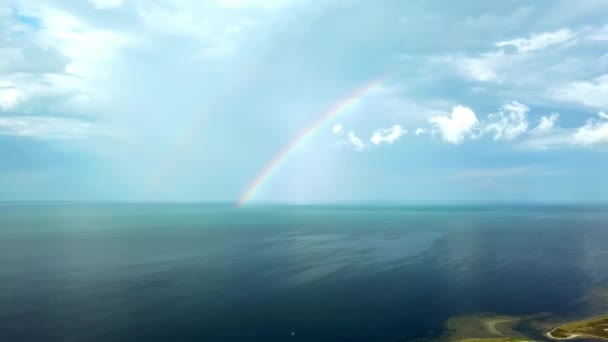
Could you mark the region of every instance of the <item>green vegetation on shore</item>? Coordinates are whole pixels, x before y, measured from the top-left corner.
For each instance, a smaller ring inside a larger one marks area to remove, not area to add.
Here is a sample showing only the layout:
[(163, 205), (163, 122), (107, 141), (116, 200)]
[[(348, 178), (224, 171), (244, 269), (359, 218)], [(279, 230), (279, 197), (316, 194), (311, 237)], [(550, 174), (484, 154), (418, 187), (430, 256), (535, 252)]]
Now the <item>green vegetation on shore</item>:
[(580, 338), (596, 338), (608, 340), (608, 316), (602, 316), (590, 319), (578, 321), (561, 325), (546, 332), (547, 337), (558, 340), (562, 340)]
[(460, 340), (460, 342), (526, 342), (530, 341), (530, 339), (523, 337), (502, 337), (498, 338), (472, 338)]
[[(462, 315), (451, 317), (445, 324), (445, 331), (443, 335), (434, 339), (427, 339), (423, 341), (446, 342), (505, 342), (544, 341), (548, 339), (557, 340), (572, 340), (581, 339), (608, 340), (608, 292), (607, 288), (593, 288), (581, 298), (583, 309), (575, 314), (568, 317), (561, 317), (549, 312), (542, 312), (532, 315), (504, 315), (493, 313), (485, 313)], [(539, 336), (544, 333), (545, 338)]]

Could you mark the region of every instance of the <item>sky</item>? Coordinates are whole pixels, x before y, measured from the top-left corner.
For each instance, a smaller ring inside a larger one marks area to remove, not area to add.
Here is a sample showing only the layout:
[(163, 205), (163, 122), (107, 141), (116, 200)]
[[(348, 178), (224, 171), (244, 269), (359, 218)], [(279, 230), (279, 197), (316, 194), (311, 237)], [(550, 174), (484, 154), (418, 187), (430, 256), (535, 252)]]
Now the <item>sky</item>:
[(0, 200), (135, 201), (211, 201), (251, 203), (530, 201), (608, 201), (608, 4), (605, 0), (502, 1), (300, 0), (59, 0), (37, 1), (0, 0)]

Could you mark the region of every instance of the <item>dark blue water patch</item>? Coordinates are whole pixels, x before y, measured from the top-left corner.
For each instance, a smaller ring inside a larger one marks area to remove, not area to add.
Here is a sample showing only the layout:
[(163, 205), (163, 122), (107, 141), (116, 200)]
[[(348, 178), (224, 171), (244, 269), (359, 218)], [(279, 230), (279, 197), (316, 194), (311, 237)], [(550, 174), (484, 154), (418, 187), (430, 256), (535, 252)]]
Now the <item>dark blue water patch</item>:
[(278, 207), (238, 210), (226, 206), (174, 205), (85, 205), (0, 207), (0, 265), (0, 340), (131, 340), (140, 341), (191, 340), (304, 341), (341, 340), (350, 341), (405, 340), (442, 335), (445, 321), (456, 315), (495, 312), (500, 314), (525, 315), (548, 311), (565, 315), (584, 309), (585, 302), (580, 300), (594, 288), (607, 286), (608, 248), (604, 242), (608, 236), (608, 216), (605, 211), (586, 208), (478, 208), (450, 209), (425, 207), (421, 210), (385, 208)]

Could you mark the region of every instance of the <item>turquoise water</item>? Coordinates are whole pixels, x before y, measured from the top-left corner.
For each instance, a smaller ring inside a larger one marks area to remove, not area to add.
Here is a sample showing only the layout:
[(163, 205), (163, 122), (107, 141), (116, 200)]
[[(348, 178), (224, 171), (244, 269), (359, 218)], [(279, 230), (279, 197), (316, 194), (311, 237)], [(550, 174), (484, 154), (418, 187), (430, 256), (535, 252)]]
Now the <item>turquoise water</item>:
[(520, 315), (548, 312), (565, 315), (585, 310), (583, 298), (593, 289), (608, 288), (608, 212), (604, 206), (464, 206), (460, 207), (390, 206), (289, 206), (237, 208), (222, 205), (176, 204), (5, 204), (0, 205), (0, 340), (116, 340), (159, 341), (169, 340), (302, 341), (314, 340), (387, 341), (437, 337), (443, 334), (445, 321), (455, 315), (485, 312)]

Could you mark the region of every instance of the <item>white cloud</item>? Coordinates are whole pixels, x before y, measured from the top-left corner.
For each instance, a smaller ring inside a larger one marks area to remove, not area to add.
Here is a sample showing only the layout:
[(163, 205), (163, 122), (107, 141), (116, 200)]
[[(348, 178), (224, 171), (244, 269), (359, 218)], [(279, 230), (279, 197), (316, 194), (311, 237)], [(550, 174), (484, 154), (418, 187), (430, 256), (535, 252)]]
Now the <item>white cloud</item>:
[(347, 134), (348, 142), (352, 145), (354, 146), (357, 151), (361, 151), (365, 148), (365, 144), (364, 143), (360, 138), (356, 136), (354, 132), (353, 133), (352, 131)]
[(114, 60), (117, 50), (133, 42), (133, 37), (110, 30), (103, 29), (90, 25), (75, 15), (52, 8), (42, 7), (37, 13), (41, 23), (41, 28), (38, 33), (40, 46), (47, 48), (51, 47), (55, 48), (69, 60), (64, 72), (79, 77), (87, 78), (94, 75), (100, 77), (108, 72), (108, 63)]
[(549, 131), (555, 126), (555, 122), (556, 122), (559, 116), (559, 113), (553, 113), (548, 116), (542, 116), (538, 125), (538, 126), (533, 129), (532, 132), (537, 133), (545, 133)]
[(407, 134), (407, 130), (403, 129), (400, 125), (393, 125), (392, 127), (384, 129), (379, 129), (374, 132), (373, 133), (370, 139), (371, 142), (376, 145), (383, 143), (393, 144), (396, 141), (403, 135)]
[[(547, 56), (552, 57), (553, 52), (539, 54), (531, 53), (542, 51), (553, 46), (572, 46), (583, 31), (577, 33), (565, 28), (557, 31), (536, 34), (526, 37), (509, 40), (499, 41), (495, 43), (496, 48), (485, 52), (473, 55), (459, 54), (437, 57), (436, 61), (451, 64), (457, 73), (466, 79), (481, 82), (491, 82), (520, 87), (524, 85), (533, 89), (539, 89), (541, 84), (545, 85), (549, 77), (555, 83), (561, 83), (571, 74), (578, 74), (583, 67), (583, 61), (576, 57), (562, 58), (559, 63), (547, 63)], [(542, 64), (545, 71), (556, 70), (551, 73), (543, 72), (539, 69)]]
[(105, 9), (109, 9), (119, 7), (122, 5), (122, 0), (89, 0), (97, 9), (101, 9), (101, 10)]
[(0, 88), (11, 88), (15, 86), (15, 85), (12, 81), (6, 80), (4, 80), (0, 79)]
[(561, 147), (572, 145), (572, 130), (566, 129), (554, 128), (542, 134), (536, 134), (530, 135), (520, 143), (518, 144), (519, 146), (529, 150), (546, 150), (550, 148)]
[(469, 79), (483, 82), (490, 81), (500, 81), (501, 79), (495, 70), (497, 62), (498, 62), (502, 53), (489, 53), (483, 55), (479, 58), (458, 58), (454, 60), (458, 71), (465, 77)]
[(417, 128), (415, 131), (415, 135), (419, 136), (420, 135), (425, 133), (425, 130), (421, 128)]
[(274, 14), (276, 10), (288, 5), (291, 1), (274, 0), (264, 1), (240, 0), (225, 0), (221, 1), (168, 1), (168, 3), (152, 1), (141, 2), (137, 8), (137, 15), (147, 29), (156, 35), (163, 36), (176, 36), (197, 41), (200, 50), (192, 55), (206, 59), (224, 60), (228, 57), (234, 56), (241, 46), (251, 41), (246, 38), (255, 34), (256, 30), (263, 30), (266, 20)]
[(431, 124), (435, 126), (436, 130), (441, 134), (444, 141), (454, 144), (459, 144), (464, 140), (465, 136), (471, 133), (478, 124), (477, 118), (474, 112), (469, 108), (461, 106), (457, 106), (452, 109), (451, 115), (440, 115), (431, 117), (430, 120)]
[(590, 119), (585, 125), (581, 127), (574, 133), (573, 138), (573, 143), (576, 145), (581, 145), (585, 146), (599, 144), (608, 143), (608, 122), (596, 122)]
[(452, 55), (438, 57), (434, 60), (440, 63), (446, 63), (451, 65), (455, 68), (456, 72), (466, 79), (481, 82), (503, 82), (504, 78), (502, 75), (503, 70), (510, 60), (520, 58), (519, 56), (509, 55), (505, 54), (501, 49), (497, 51), (491, 51), (474, 56)]
[(275, 9), (283, 7), (288, 4), (291, 0), (266, 0), (262, 1), (256, 0), (219, 0), (219, 5), (226, 8), (235, 9), (249, 9), (254, 8)]
[(352, 131), (346, 132), (341, 124), (335, 124), (332, 129), (332, 133), (340, 137), (337, 142), (337, 144), (342, 145), (350, 145), (354, 147), (358, 151), (362, 151), (366, 147), (364, 142)]
[(19, 94), (16, 88), (9, 88), (7, 89), (0, 89), (0, 110), (5, 111), (9, 111), (15, 108), (19, 99)]
[(134, 42), (132, 37), (109, 30), (102, 29), (89, 25), (77, 17), (66, 12), (44, 7), (41, 11), (42, 30), (41, 34), (46, 44), (54, 46), (65, 56), (70, 60), (65, 71), (73, 75), (84, 78), (102, 78), (108, 70), (110, 62), (116, 58), (116, 51)]
[[(560, 114), (554, 113), (550, 117), (541, 117), (541, 123), (530, 133), (541, 133), (531, 135), (520, 145), (532, 149), (543, 150), (554, 147), (562, 147), (572, 145), (582, 147), (599, 144), (608, 143), (608, 122), (604, 121), (591, 120), (587, 121), (584, 125), (578, 128), (556, 128), (554, 124)], [(598, 116), (602, 117), (603, 112), (599, 112)]]
[[(223, 1), (191, 2), (183, 1), (171, 3), (171, 7), (164, 4), (150, 1), (138, 7), (137, 14), (151, 31), (161, 34), (183, 36), (196, 39), (203, 43), (205, 49), (227, 49), (226, 45), (230, 46), (236, 44), (236, 39), (249, 28), (255, 27), (259, 24), (256, 17), (239, 10), (273, 9), (270, 2), (232, 1)], [(235, 13), (235, 8), (240, 11)]]
[(527, 115), (529, 108), (526, 106), (516, 101), (506, 102), (501, 108), (501, 111), (497, 113), (489, 114), (487, 122), (485, 122), (481, 133), (482, 135), (487, 132), (494, 132), (494, 140), (506, 139), (509, 140), (517, 137), (526, 132), (528, 128)]
[(590, 107), (603, 108), (608, 107), (608, 74), (604, 74), (604, 75), (597, 77), (590, 81), (581, 81), (570, 83), (552, 92), (555, 99), (576, 102)]
[(606, 112), (601, 111), (597, 114), (600, 118), (607, 119), (608, 119), (608, 114), (604, 113)]
[[(138, 8), (138, 15), (143, 22), (154, 32), (163, 34), (191, 36), (205, 40), (213, 39), (214, 36), (219, 35), (225, 28), (216, 27), (214, 20), (203, 24), (199, 22), (198, 13), (192, 8), (181, 6), (177, 2), (171, 6), (163, 6), (158, 3), (149, 2), (144, 6)], [(214, 13), (213, 17), (217, 17)]]
[(539, 34), (534, 34), (527, 38), (519, 38), (505, 41), (501, 41), (495, 44), (499, 47), (512, 46), (516, 47), (519, 52), (531, 52), (545, 49), (551, 46), (561, 44), (570, 41), (576, 37), (576, 34), (566, 28), (565, 28), (552, 32), (546, 32)]
[(332, 129), (332, 131), (334, 134), (338, 134), (343, 132), (343, 126), (340, 124), (335, 124)]
[[(5, 60), (4, 66), (0, 68), (9, 71), (2, 76), (13, 83), (17, 93), (17, 100), (20, 107), (32, 112), (45, 112), (78, 114), (91, 113), (99, 110), (98, 104), (112, 99), (110, 93), (116, 89), (108, 87), (108, 80), (113, 74), (112, 66), (119, 57), (118, 50), (134, 42), (133, 38), (129, 35), (110, 30), (85, 22), (82, 16), (52, 7), (48, 1), (25, 6), (27, 10), (26, 14), (40, 21), (40, 25), (35, 28), (25, 26), (23, 34), (29, 45), (13, 47), (20, 57), (14, 60)], [(22, 60), (31, 53), (31, 58), (40, 61), (49, 59), (48, 65), (41, 62), (37, 64)], [(3, 107), (7, 108), (7, 103), (15, 103), (3, 98)], [(29, 72), (18, 72), (26, 67)]]
[(81, 138), (89, 136), (91, 127), (90, 124), (79, 120), (65, 118), (49, 117), (25, 116), (20, 116), (16, 117), (0, 117), (0, 135), (10, 135), (26, 137), (31, 137), (47, 139), (58, 139)]

